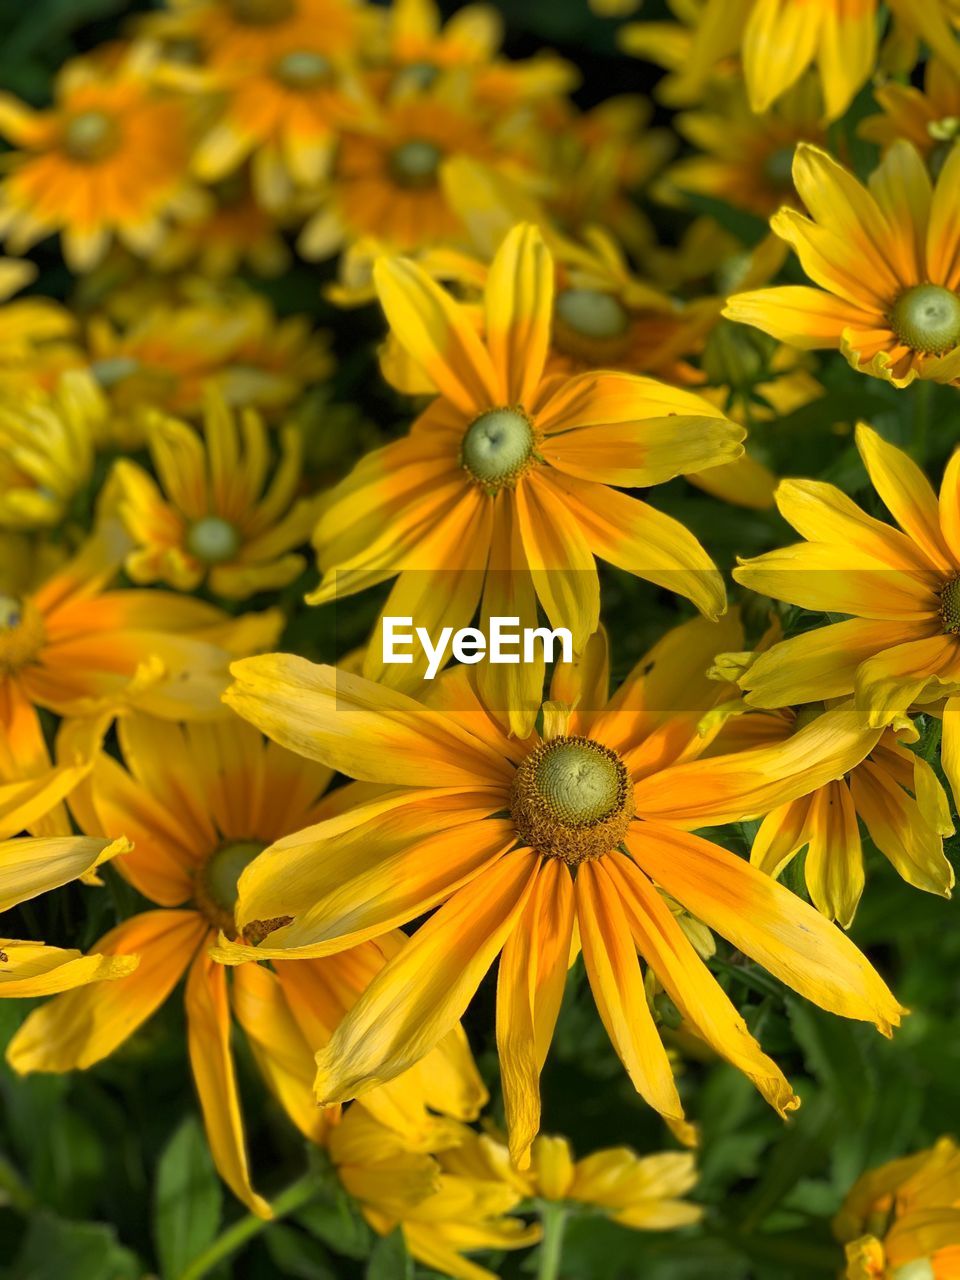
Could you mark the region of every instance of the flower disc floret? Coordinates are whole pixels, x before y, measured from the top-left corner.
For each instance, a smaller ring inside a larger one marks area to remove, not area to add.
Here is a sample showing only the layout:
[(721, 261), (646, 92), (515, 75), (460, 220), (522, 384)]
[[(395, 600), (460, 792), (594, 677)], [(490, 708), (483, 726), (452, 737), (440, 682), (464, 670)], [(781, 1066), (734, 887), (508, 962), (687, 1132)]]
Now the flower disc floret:
[(927, 283), (910, 288), (897, 299), (890, 316), (891, 327), (900, 341), (909, 348), (930, 355), (941, 356), (960, 345), (960, 296), (943, 286)]
[(194, 894), (198, 908), (212, 924), (232, 937), (236, 934), (235, 921), (235, 909), (238, 897), (238, 884), (243, 871), (262, 852), (264, 844), (253, 841), (236, 841), (224, 844), (212, 853), (198, 873), (195, 881)]
[(461, 464), (479, 484), (493, 490), (513, 485), (529, 464), (534, 452), (536, 440), (532, 424), (521, 408), (502, 407), (485, 412), (471, 423), (464, 435), (461, 447)]
[(398, 146), (390, 153), (389, 164), (392, 176), (399, 185), (411, 188), (422, 188), (432, 186), (436, 184), (443, 153), (437, 145), (427, 140), (413, 139)]
[(67, 122), (64, 133), (64, 146), (67, 153), (73, 160), (90, 163), (102, 159), (116, 149), (119, 139), (119, 132), (115, 122), (105, 112), (94, 110), (77, 113)]
[(287, 87), (294, 90), (311, 90), (329, 81), (331, 70), (330, 62), (323, 55), (309, 50), (294, 50), (281, 57), (275, 66), (274, 72), (278, 80)]
[(195, 522), (190, 528), (186, 538), (187, 549), (199, 560), (206, 564), (219, 564), (230, 560), (239, 550), (241, 540), (236, 528), (229, 522), (221, 517), (210, 515)]
[(600, 857), (621, 844), (634, 813), (632, 782), (618, 754), (589, 738), (560, 736), (542, 744), (521, 762), (515, 777), (511, 795), (511, 812), (519, 840), (538, 852), (573, 865)]
[(556, 300), (556, 311), (558, 319), (582, 336), (595, 339), (610, 339), (623, 336), (629, 327), (629, 315), (619, 299), (612, 294), (590, 289), (571, 288), (560, 292)]
[(960, 632), (960, 576), (948, 582), (940, 592), (940, 613), (944, 632), (951, 634)]

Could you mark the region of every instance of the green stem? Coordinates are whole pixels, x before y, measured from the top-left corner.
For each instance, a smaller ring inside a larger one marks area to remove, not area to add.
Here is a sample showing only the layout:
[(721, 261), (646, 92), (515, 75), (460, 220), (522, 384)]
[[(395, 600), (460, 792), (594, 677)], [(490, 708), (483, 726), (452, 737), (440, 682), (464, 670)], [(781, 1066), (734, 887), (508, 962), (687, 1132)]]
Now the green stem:
[(314, 1199), (320, 1190), (319, 1180), (316, 1172), (311, 1172), (280, 1193), (272, 1202), (273, 1217), (268, 1221), (250, 1214), (236, 1222), (226, 1230), (206, 1249), (194, 1259), (182, 1273), (178, 1280), (200, 1280), (249, 1241), (275, 1222), (301, 1209)]
[(912, 443), (911, 453), (920, 466), (924, 466), (927, 460), (929, 430), (932, 411), (932, 398), (935, 384), (928, 380), (918, 380), (915, 386)]
[(566, 1208), (558, 1204), (544, 1203), (539, 1210), (543, 1229), (543, 1239), (540, 1247), (537, 1280), (559, 1280), (564, 1236), (568, 1212)]

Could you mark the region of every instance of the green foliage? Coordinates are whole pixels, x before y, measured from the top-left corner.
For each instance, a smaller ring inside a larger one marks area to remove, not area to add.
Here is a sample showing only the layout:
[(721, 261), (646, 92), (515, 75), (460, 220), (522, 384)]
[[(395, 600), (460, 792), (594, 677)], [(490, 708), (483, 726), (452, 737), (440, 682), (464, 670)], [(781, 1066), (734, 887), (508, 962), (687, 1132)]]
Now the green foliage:
[(163, 1280), (177, 1280), (189, 1262), (215, 1238), (220, 1223), (223, 1197), (219, 1180), (215, 1172), (202, 1126), (195, 1116), (188, 1116), (173, 1135), (158, 1162), (154, 1198), (154, 1236), (157, 1256)]

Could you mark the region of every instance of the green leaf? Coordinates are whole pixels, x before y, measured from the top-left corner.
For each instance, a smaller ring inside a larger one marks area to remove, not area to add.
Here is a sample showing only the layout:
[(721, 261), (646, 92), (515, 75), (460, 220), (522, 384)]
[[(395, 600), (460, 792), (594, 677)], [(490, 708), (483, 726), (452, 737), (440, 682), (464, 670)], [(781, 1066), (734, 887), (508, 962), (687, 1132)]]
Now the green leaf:
[(412, 1280), (414, 1274), (413, 1263), (407, 1251), (405, 1242), (401, 1229), (398, 1227), (388, 1235), (379, 1239), (373, 1248), (366, 1272), (366, 1280)]
[(222, 1206), (222, 1192), (200, 1123), (195, 1116), (189, 1116), (179, 1127), (163, 1151), (158, 1164), (154, 1204), (154, 1237), (161, 1274), (167, 1280), (176, 1280), (190, 1261), (213, 1241), (219, 1228)]
[(9, 1271), (10, 1280), (133, 1280), (138, 1280), (145, 1273), (142, 1265), (135, 1255), (118, 1242), (112, 1227), (96, 1223), (72, 1223), (61, 1220), (45, 1210), (32, 1217), (18, 1253)]
[(278, 1273), (292, 1280), (338, 1280), (338, 1272), (334, 1268), (327, 1252), (317, 1241), (281, 1222), (268, 1228), (264, 1236), (264, 1242)]
[(330, 1198), (311, 1204), (296, 1215), (296, 1220), (313, 1236), (328, 1245), (337, 1252), (354, 1259), (367, 1259), (370, 1255), (373, 1243), (372, 1233), (355, 1204), (338, 1184), (331, 1192)]

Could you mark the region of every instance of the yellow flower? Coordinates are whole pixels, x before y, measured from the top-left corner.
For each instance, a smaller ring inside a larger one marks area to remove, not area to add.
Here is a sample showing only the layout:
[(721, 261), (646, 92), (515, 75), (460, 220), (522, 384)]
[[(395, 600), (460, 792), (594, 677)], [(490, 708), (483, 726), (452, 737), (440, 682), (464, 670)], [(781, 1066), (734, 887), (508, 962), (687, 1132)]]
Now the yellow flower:
[[(131, 847), (126, 840), (87, 839), (68, 835), (12, 837), (23, 831), (36, 829), (89, 772), (89, 766), (77, 765), (6, 783), (0, 782), (0, 915), (19, 904), (79, 879), (91, 884), (99, 883), (95, 869), (119, 854), (128, 853)], [(79, 951), (48, 946), (42, 943), (0, 937), (0, 998), (32, 998), (69, 990), (86, 984), (125, 977), (137, 967), (137, 957), (118, 957), (101, 954), (84, 955)], [(0, 758), (7, 753), (9, 743), (0, 744)]]
[(365, 59), (381, 72), (389, 72), (384, 91), (388, 96), (405, 95), (431, 88), (441, 76), (452, 72), (468, 75), (472, 93), (481, 101), (493, 105), (506, 106), (549, 96), (576, 87), (577, 70), (547, 50), (525, 60), (510, 60), (496, 55), (503, 38), (503, 19), (494, 7), (474, 3), (455, 12), (445, 23), (434, 0), (394, 0), (387, 11), (384, 23), (364, 49)]
[(473, 157), (520, 174), (524, 168), (516, 158), (517, 144), (504, 136), (504, 117), (493, 117), (462, 92), (461, 82), (441, 82), (433, 89), (387, 101), (366, 128), (343, 130), (329, 181), (321, 190), (318, 210), (306, 224), (298, 242), (299, 251), (309, 259), (325, 258), (361, 237), (374, 237), (391, 252), (408, 252), (464, 237), (464, 223), (453, 207), (441, 178), (444, 165), (459, 157)]
[(356, 0), (170, 0), (168, 13), (150, 15), (148, 30), (169, 40), (195, 44), (204, 58), (216, 66), (257, 66), (264, 47), (296, 32), (314, 42), (318, 32), (324, 34), (328, 49), (339, 53), (354, 47), (369, 16)]
[(934, 188), (916, 148), (907, 142), (897, 142), (888, 150), (867, 189), (824, 151), (801, 143), (794, 161), (794, 182), (812, 217), (785, 208), (770, 222), (777, 234), (794, 248), (806, 272), (819, 287), (788, 286), (731, 296), (724, 314), (801, 348), (839, 348), (854, 368), (903, 388), (918, 378), (946, 382), (960, 382), (960, 254), (955, 213), (960, 183), (960, 148), (953, 150)]
[(960, 70), (953, 69), (934, 56), (925, 66), (923, 89), (894, 81), (882, 84), (873, 91), (882, 113), (865, 118), (858, 127), (859, 135), (886, 148), (902, 138), (910, 141), (925, 158), (933, 176), (938, 176), (960, 133)]
[[(696, 395), (627, 374), (589, 372), (570, 378), (546, 374), (553, 314), (554, 264), (536, 229), (521, 224), (505, 239), (491, 266), (485, 289), (486, 339), (477, 335), (473, 309), (458, 303), (409, 260), (381, 260), (375, 269), (380, 299), (398, 341), (439, 395), (416, 421), (409, 436), (368, 455), (328, 497), (314, 537), (324, 581), (310, 600), (320, 604), (399, 574), (384, 611), (405, 617), (415, 604), (421, 626), (468, 625), (479, 603), (483, 615), (520, 616), (522, 626), (535, 626), (537, 598), (553, 625), (569, 628), (578, 653), (598, 624), (599, 590), (595, 557), (683, 594), (712, 617), (725, 609), (724, 583), (701, 546), (680, 523), (610, 486), (645, 486), (738, 457), (743, 432)], [(531, 730), (542, 685), (542, 662), (516, 667), (485, 665), (482, 680), (490, 705), (523, 736)], [(384, 667), (376, 644), (367, 652), (365, 675), (416, 682), (423, 667)]]
[[(803, 872), (812, 903), (825, 915), (848, 928), (854, 917), (865, 884), (863, 852), (858, 823), (859, 816), (875, 845), (906, 882), (919, 889), (949, 897), (954, 884), (954, 871), (943, 850), (943, 837), (953, 833), (949, 801), (930, 763), (904, 745), (918, 740), (917, 730), (908, 719), (891, 728), (878, 728), (864, 740), (865, 756), (844, 775), (801, 797), (772, 809), (763, 819), (750, 851), (752, 864), (777, 877), (801, 849), (807, 849)], [(786, 708), (776, 712), (752, 712), (728, 722), (714, 745), (725, 752), (786, 741), (824, 711), (821, 703), (812, 703), (802, 709)]]
[(235, 959), (327, 955), (437, 908), (396, 959), (381, 972), (318, 1056), (317, 1097), (326, 1104), (358, 1095), (410, 1067), (455, 1025), (499, 953), (497, 1034), (512, 1157), (522, 1163), (539, 1128), (539, 1079), (555, 1026), (571, 957), (580, 948), (601, 1019), (637, 1091), (689, 1142), (692, 1136), (647, 999), (638, 951), (690, 1025), (719, 1054), (742, 1070), (781, 1114), (799, 1105), (785, 1077), (761, 1049), (694, 949), (661, 890), (791, 987), (835, 1013), (874, 1022), (888, 1034), (901, 1009), (871, 966), (844, 935), (809, 906), (738, 857), (689, 831), (765, 811), (840, 775), (863, 754), (864, 732), (848, 710), (827, 714), (782, 746), (686, 764), (709, 743), (696, 726), (724, 692), (704, 674), (716, 647), (740, 635), (737, 622), (696, 619), (665, 635), (608, 702), (606, 641), (599, 632), (577, 664), (558, 664), (542, 714), (543, 733), (510, 738), (488, 714), (462, 666), (444, 680), (428, 707), (375, 683), (291, 656), (277, 655), (238, 662), (227, 702), (278, 742), (379, 789), (360, 787), (333, 821), (281, 841), (250, 865), (241, 878), (237, 923), (292, 917), (257, 947), (233, 947)]
[(298, 13), (290, 3), (286, 20), (255, 24), (256, 41), (234, 45), (211, 41), (198, 87), (221, 96), (224, 104), (212, 126), (198, 144), (193, 159), (194, 171), (206, 182), (216, 182), (236, 172), (248, 160), (253, 188), (259, 200), (270, 210), (283, 210), (299, 187), (313, 187), (327, 175), (340, 131), (349, 124), (362, 125), (368, 112), (365, 99), (345, 60), (349, 59), (356, 36), (353, 7), (330, 0), (300, 0)]
[(5, 404), (0, 400), (0, 527), (29, 528), (57, 525), (68, 515), (72, 501), (91, 481), (96, 445), (102, 438), (109, 407), (97, 385), (86, 373), (75, 371), (62, 374), (53, 393), (36, 393)]
[[(117, 728), (124, 765), (104, 752), (96, 757), (89, 786), (74, 796), (71, 806), (83, 829), (98, 835), (106, 827), (129, 831), (136, 847), (118, 866), (121, 874), (156, 907), (123, 922), (95, 944), (106, 957), (142, 957), (135, 975), (109, 989), (77, 991), (34, 1010), (8, 1045), (8, 1060), (17, 1072), (82, 1070), (106, 1058), (161, 1006), (186, 972), (187, 1043), (211, 1149), (219, 1171), (236, 1195), (257, 1215), (270, 1217), (270, 1207), (251, 1187), (230, 1039), (232, 1015), (244, 1032), (260, 1072), (294, 1124), (311, 1140), (321, 1140), (332, 1117), (316, 1107), (311, 1089), (315, 1053), (384, 962), (403, 947), (403, 936), (392, 932), (329, 959), (275, 964), (271, 970), (252, 964), (234, 969), (230, 988), (226, 970), (208, 954), (218, 930), (233, 935), (237, 881), (244, 867), (268, 844), (300, 826), (317, 822), (326, 812), (318, 802), (332, 775), (329, 769), (287, 753), (235, 719), (208, 725), (166, 723), (132, 712), (120, 718)], [(461, 1030), (457, 1026), (422, 1068), (365, 1100), (384, 1126), (398, 1127), (408, 1141), (433, 1146), (457, 1130), (439, 1111), (458, 1120), (475, 1118), (486, 1097)]]
[(832, 484), (806, 480), (783, 480), (776, 495), (780, 513), (807, 541), (742, 562), (733, 577), (753, 590), (810, 610), (850, 615), (847, 620), (812, 630), (777, 644), (755, 661), (740, 680), (750, 706), (780, 707), (855, 694), (857, 708), (865, 723), (878, 728), (894, 723), (914, 702), (927, 707), (945, 697), (942, 761), (956, 796), (960, 791), (960, 450), (952, 456), (943, 478), (939, 500), (917, 464), (862, 423), (856, 433), (857, 446), (874, 487), (899, 526), (899, 530), (868, 515)]
[[(31, 296), (0, 305), (0, 403), (8, 399), (15, 399), (40, 387), (49, 388), (61, 368), (75, 367), (83, 362), (79, 349), (73, 342), (77, 327), (76, 321), (67, 309), (53, 299)], [(29, 263), (1, 259), (0, 264), (0, 299), (4, 300), (33, 278), (36, 269)]]
[(819, 87), (811, 76), (805, 76), (774, 106), (759, 115), (751, 111), (741, 86), (732, 86), (713, 108), (679, 114), (674, 121), (678, 130), (701, 154), (684, 158), (669, 168), (653, 186), (654, 195), (672, 204), (682, 204), (685, 193), (711, 197), (765, 218), (772, 214), (783, 204), (795, 204), (791, 165), (798, 142), (820, 143), (825, 139)]
[(219, 700), (230, 657), (257, 651), (275, 642), (283, 619), (275, 610), (233, 619), (208, 604), (159, 591), (108, 590), (130, 546), (125, 537), (110, 523), (91, 539), (71, 562), (59, 568), (34, 589), (22, 593), (18, 583), (0, 580), (0, 722), (4, 748), (18, 764), (21, 777), (39, 773), (50, 766), (39, 713), (40, 709), (71, 716), (86, 715), (130, 700), (160, 716), (210, 719), (224, 715)]
[[(313, 332), (306, 318), (294, 316), (279, 320), (266, 299), (243, 291), (204, 294), (195, 300), (141, 306), (123, 323), (114, 323), (104, 315), (95, 316), (89, 325), (88, 346), (90, 370), (107, 392), (113, 411), (113, 425), (129, 447), (143, 438), (144, 410), (158, 410), (179, 416), (198, 417), (202, 412), (207, 389), (214, 386), (232, 407), (254, 407), (271, 416), (293, 404), (308, 384), (329, 376), (331, 365), (326, 335)], [(137, 301), (136, 293), (122, 301), (132, 309)]]
[(833, 1222), (834, 1234), (846, 1247), (848, 1266), (846, 1280), (955, 1280), (960, 1274), (960, 1151), (952, 1138), (941, 1138), (931, 1149), (887, 1163), (860, 1176)]
[(197, 208), (199, 198), (187, 182), (191, 144), (186, 110), (180, 99), (152, 85), (154, 52), (145, 46), (134, 46), (119, 62), (79, 60), (69, 64), (57, 79), (54, 107), (38, 113), (8, 95), (0, 96), (0, 129), (17, 148), (8, 159), (9, 172), (0, 185), (0, 229), (14, 252), (22, 253), (51, 233), (60, 231), (65, 259), (73, 271), (88, 271), (100, 261), (115, 236), (141, 257), (151, 254), (162, 240), (169, 215)]
[(351, 1105), (342, 1122), (330, 1130), (326, 1144), (344, 1189), (357, 1201), (366, 1220), (382, 1236), (400, 1227), (409, 1255), (432, 1270), (459, 1280), (497, 1280), (493, 1273), (462, 1256), (476, 1249), (516, 1249), (537, 1242), (540, 1230), (508, 1215), (524, 1197), (511, 1178), (470, 1157), (479, 1139), (465, 1126), (453, 1135), (457, 1145), (446, 1144), (432, 1154), (411, 1151), (401, 1136), (385, 1127), (368, 1110), (365, 1103)]
[[(739, 53), (752, 109), (763, 113), (796, 82), (806, 68), (815, 63), (822, 86), (827, 120), (841, 116), (874, 69), (877, 58), (878, 0), (703, 0), (695, 10), (691, 5), (686, 25), (633, 23), (620, 33), (627, 52), (665, 64), (673, 73), (659, 88), (664, 101), (677, 105), (700, 101), (719, 63)], [(939, 55), (960, 71), (960, 47), (951, 30), (960, 17), (949, 0), (927, 0), (919, 5), (909, 0), (889, 0), (889, 7), (904, 26), (921, 37)]]
[(316, 500), (294, 498), (301, 480), (302, 436), (294, 426), (281, 434), (281, 457), (272, 481), (267, 485), (270, 460), (268, 435), (260, 416), (246, 409), (239, 420), (216, 393), (210, 393), (203, 436), (181, 420), (156, 418), (149, 429), (149, 446), (159, 485), (146, 470), (130, 459), (119, 459), (113, 473), (119, 488), (117, 511), (135, 545), (125, 558), (125, 570), (135, 583), (165, 582), (181, 591), (193, 591), (205, 581), (215, 595), (235, 600), (289, 585), (302, 571), (307, 561), (292, 549), (306, 542), (317, 517)]

